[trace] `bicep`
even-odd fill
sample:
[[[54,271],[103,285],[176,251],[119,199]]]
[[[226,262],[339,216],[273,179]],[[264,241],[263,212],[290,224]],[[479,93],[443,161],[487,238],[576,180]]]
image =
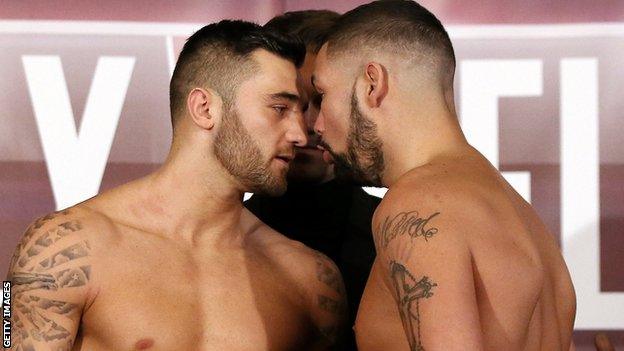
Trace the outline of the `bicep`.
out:
[[[474,285],[471,254],[460,233],[452,233],[453,228],[444,221],[444,215],[432,210],[421,216],[416,210],[400,213],[383,222],[378,228],[378,246],[380,250],[378,258],[385,267],[385,282],[396,303],[397,309],[407,340],[412,350],[440,350],[453,349],[476,350],[482,349],[480,324]]]
[[[71,233],[81,230],[80,222],[63,217],[49,220],[49,223],[35,224],[28,229],[16,250],[9,271],[8,278],[11,283],[12,313],[11,318],[13,334],[12,346],[14,350],[70,350],[77,332],[84,303],[90,274],[90,251],[88,242]]]
[[[387,268],[391,288],[408,342],[413,349],[442,350],[451,349],[478,350],[482,349],[481,343],[480,324],[470,266],[456,256],[451,256],[444,258],[440,257],[438,262],[429,262],[425,260],[396,259],[390,261]]]

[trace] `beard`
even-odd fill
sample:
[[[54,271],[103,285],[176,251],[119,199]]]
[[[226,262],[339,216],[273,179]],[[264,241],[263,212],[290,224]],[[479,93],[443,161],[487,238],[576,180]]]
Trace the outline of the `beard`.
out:
[[[287,186],[285,174],[276,175],[270,168],[271,159],[264,157],[260,148],[242,124],[239,116],[235,109],[227,106],[225,109],[222,126],[219,129],[215,138],[214,148],[214,152],[217,159],[221,164],[243,187],[244,191],[261,194],[266,194],[272,196],[277,196],[283,194],[286,190]]]
[[[364,116],[358,106],[358,101],[354,90],[351,97],[350,124],[347,139],[347,150],[343,153],[336,153],[326,144],[321,141],[321,144],[332,156],[334,160],[334,169],[337,180],[354,182],[358,185],[379,187],[383,186],[381,180],[385,164],[382,149],[382,142],[378,135],[376,126],[374,122],[368,118]]]

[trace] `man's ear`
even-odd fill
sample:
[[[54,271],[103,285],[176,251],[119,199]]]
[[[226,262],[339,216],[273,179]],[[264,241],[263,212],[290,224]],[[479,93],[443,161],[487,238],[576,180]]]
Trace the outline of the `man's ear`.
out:
[[[218,97],[214,92],[200,88],[195,88],[188,94],[187,101],[187,108],[192,121],[198,126],[203,129],[209,130],[213,128],[215,123],[215,118],[218,110]]]
[[[384,66],[376,62],[370,62],[365,65],[364,78],[366,84],[365,101],[370,108],[374,108],[379,107],[382,101],[388,93],[388,73]]]

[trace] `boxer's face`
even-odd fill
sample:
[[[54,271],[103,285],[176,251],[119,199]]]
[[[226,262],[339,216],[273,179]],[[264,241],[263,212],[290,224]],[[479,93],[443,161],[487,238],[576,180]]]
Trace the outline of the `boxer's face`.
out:
[[[316,56],[312,51],[309,51],[302,66],[298,72],[298,88],[302,99],[303,113],[308,140],[307,144],[302,147],[296,147],[296,157],[291,164],[288,174],[288,178],[289,182],[307,183],[320,183],[329,180],[333,177],[333,166],[323,161],[322,152],[317,147],[319,137],[314,131],[314,125],[318,116],[320,105],[320,96],[315,90],[311,83],[311,78]]]
[[[373,121],[367,117],[360,107],[355,89],[355,77],[349,77],[337,64],[327,60],[326,45],[318,53],[313,76],[313,83],[318,93],[322,94],[322,100],[319,115],[315,125],[315,131],[322,136],[319,145],[325,149],[324,159],[335,164],[335,171],[337,175],[343,172],[348,172],[351,179],[363,185],[381,186],[381,177],[384,165],[381,140],[377,132],[377,127]]]
[[[303,146],[307,143],[299,95],[296,86],[297,73],[294,65],[286,60],[261,49],[251,55],[258,65],[258,72],[241,84],[237,90],[235,100],[224,111],[222,122],[215,139],[215,154],[224,167],[240,182],[245,191],[275,195],[281,195],[286,189],[286,176],[290,163],[295,155],[294,146]]]

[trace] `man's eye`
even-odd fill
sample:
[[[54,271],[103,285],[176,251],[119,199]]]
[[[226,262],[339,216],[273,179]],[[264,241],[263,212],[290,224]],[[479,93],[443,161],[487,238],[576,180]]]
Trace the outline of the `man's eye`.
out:
[[[282,114],[287,110],[287,107],[283,106],[273,106],[273,108],[277,113],[281,115]]]

